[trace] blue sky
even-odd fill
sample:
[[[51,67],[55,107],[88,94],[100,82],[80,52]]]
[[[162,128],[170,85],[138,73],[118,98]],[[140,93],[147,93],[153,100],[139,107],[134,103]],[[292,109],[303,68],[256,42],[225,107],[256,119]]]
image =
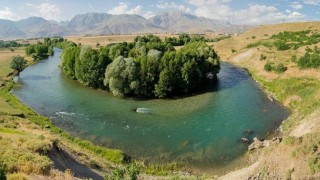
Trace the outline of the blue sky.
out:
[[[74,15],[89,12],[101,12],[113,14],[137,14],[149,18],[159,13],[171,10],[178,10],[198,16],[204,17],[217,20],[226,21],[237,24],[267,24],[283,22],[302,21],[320,21],[320,0],[296,0],[292,1],[286,0],[177,0],[173,1],[159,0],[122,0],[118,1],[114,0],[31,0],[0,0],[0,19],[6,19],[17,20],[26,18],[32,16],[39,16],[49,20],[54,20],[59,21],[70,20]]]

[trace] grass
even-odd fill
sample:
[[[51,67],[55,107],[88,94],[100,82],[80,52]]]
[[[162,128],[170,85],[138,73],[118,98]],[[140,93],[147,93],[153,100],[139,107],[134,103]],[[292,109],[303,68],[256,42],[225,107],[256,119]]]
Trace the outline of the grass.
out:
[[[9,59],[13,56],[15,56],[19,55],[24,56],[24,48],[21,48],[17,49],[13,52],[6,48],[0,48],[0,79],[1,79],[7,76],[12,71],[9,67],[10,63]]]
[[[151,175],[166,176],[170,174],[170,173],[178,170],[179,169],[179,165],[176,163],[168,163],[164,164],[153,164],[149,165],[142,170],[147,174]]]

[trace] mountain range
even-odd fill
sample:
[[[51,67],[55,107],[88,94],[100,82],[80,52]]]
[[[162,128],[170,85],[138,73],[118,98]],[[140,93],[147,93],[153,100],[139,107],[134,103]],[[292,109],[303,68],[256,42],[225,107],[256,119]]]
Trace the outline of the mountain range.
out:
[[[235,25],[227,22],[223,22],[196,16],[178,11],[173,11],[171,12],[165,12],[148,19],[138,15],[120,14],[122,15],[113,15],[105,13],[89,13],[76,15],[69,21],[58,22],[56,21],[50,21],[40,17],[30,17],[26,19],[15,21],[0,19],[0,39],[5,40],[23,38],[46,37],[59,36],[82,35],[98,35],[121,34],[159,33],[178,33],[182,32],[189,33],[203,33],[207,32],[228,33],[239,33],[248,30],[252,26],[242,25]]]

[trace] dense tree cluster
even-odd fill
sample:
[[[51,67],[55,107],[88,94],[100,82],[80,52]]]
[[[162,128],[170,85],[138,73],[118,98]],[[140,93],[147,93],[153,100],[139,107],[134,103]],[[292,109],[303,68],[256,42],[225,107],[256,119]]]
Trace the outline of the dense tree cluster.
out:
[[[120,43],[94,49],[90,47],[84,46],[80,47],[72,43],[65,47],[61,56],[63,60],[61,66],[64,73],[69,77],[76,80],[85,85],[96,88],[108,89],[115,95],[123,96],[156,97],[162,98],[183,93],[189,93],[199,90],[205,83],[210,82],[215,79],[220,69],[219,58],[213,49],[206,45],[204,41],[188,40],[189,35],[180,37],[184,39],[185,46],[176,51],[173,46],[168,40],[162,41],[158,36],[151,35],[141,37],[141,36],[136,37],[132,43]]]
[[[0,48],[7,48],[18,47],[23,46],[15,41],[6,41],[0,40]]]
[[[191,36],[187,34],[183,33],[181,34],[180,34],[178,38],[174,37],[166,37],[165,39],[165,43],[167,44],[169,43],[174,46],[180,46],[185,45],[189,43],[202,41],[204,42],[211,41],[207,39],[206,40],[204,36],[198,35],[193,35]]]
[[[306,49],[306,53],[301,57],[300,58],[297,62],[298,67],[303,68],[319,68],[320,66],[320,50],[316,45],[313,50],[309,48]]]
[[[67,41],[60,37],[56,37],[52,38],[44,38],[43,44],[42,42],[38,42],[37,44],[29,45],[26,47],[25,52],[27,56],[31,56],[35,62],[36,61],[37,61],[52,55],[54,54],[54,50],[53,49],[54,47],[63,48],[71,46],[76,44],[72,42]]]

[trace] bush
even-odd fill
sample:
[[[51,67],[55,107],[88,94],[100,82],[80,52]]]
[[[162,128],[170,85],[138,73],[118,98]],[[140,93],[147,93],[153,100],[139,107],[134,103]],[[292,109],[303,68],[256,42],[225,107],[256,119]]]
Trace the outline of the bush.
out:
[[[281,63],[276,66],[272,65],[274,64],[270,62],[267,62],[264,66],[264,70],[269,72],[274,71],[277,73],[284,73],[282,72],[286,71],[287,68]]]
[[[266,60],[267,57],[263,54],[260,55],[260,60]]]
[[[317,47],[316,46],[312,52],[306,50],[307,52],[298,60],[297,64],[301,69],[308,68],[316,68],[320,67],[320,49]]]
[[[284,73],[282,72],[286,71],[286,67],[281,63],[277,65],[274,69],[275,72],[280,73]]]
[[[301,31],[291,32],[287,31],[281,32],[278,34],[274,35],[270,38],[275,39],[276,39],[275,45],[278,49],[279,50],[286,50],[291,48],[291,47],[296,50],[297,49],[300,47],[308,45],[316,44],[320,42],[320,34],[310,31],[312,30],[307,30],[305,31]]]
[[[294,55],[291,57],[291,61],[295,63],[297,62],[297,57],[298,56]]]
[[[272,65],[272,63],[268,62],[264,65],[264,70],[269,71],[267,72],[271,72],[273,68]]]
[[[287,50],[291,48],[290,45],[285,42],[286,41],[280,40],[276,40],[278,41],[274,42],[274,46],[276,47],[278,51],[283,51]]]
[[[319,158],[315,155],[314,155],[310,157],[309,156],[308,162],[309,168],[312,174],[314,174],[320,171],[320,162]]]

